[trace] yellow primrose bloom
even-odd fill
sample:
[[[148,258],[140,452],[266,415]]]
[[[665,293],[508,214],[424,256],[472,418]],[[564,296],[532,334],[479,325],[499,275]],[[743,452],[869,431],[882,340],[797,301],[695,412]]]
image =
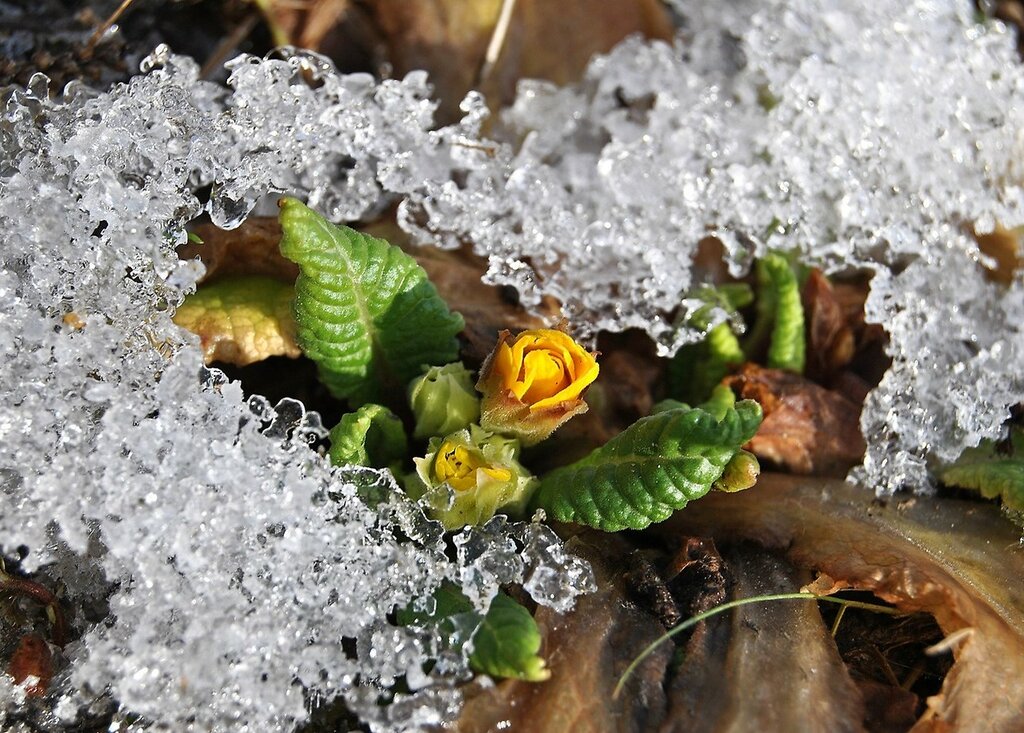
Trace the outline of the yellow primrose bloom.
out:
[[[503,332],[495,349],[483,365],[477,387],[483,394],[481,425],[488,429],[515,435],[528,445],[541,441],[572,416],[585,411],[587,407],[582,398],[584,391],[598,377],[599,368],[595,356],[562,331],[551,329],[526,330],[510,340],[508,331]]]
[[[415,497],[422,497],[429,514],[450,530],[464,526],[482,524],[500,511],[516,517],[522,513],[538,481],[517,459],[520,445],[518,440],[494,434],[472,423],[467,429],[457,431],[444,438],[431,439],[426,457],[415,458],[417,486],[406,490]]]
[[[434,475],[438,481],[447,483],[458,492],[473,490],[481,480],[492,479],[498,481],[509,481],[512,475],[508,469],[487,465],[481,452],[475,451],[464,445],[457,444],[447,439],[441,445],[434,462]],[[483,473],[484,477],[478,476],[478,471]]]

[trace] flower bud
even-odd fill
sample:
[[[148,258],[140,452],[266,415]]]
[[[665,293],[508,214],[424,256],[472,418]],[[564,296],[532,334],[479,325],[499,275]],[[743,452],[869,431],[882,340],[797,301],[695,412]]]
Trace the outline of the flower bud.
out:
[[[587,410],[587,405],[581,398],[587,387],[596,379],[599,369],[595,356],[562,331],[549,329],[526,330],[511,340],[509,331],[503,331],[495,348],[482,366],[477,388],[483,395],[481,407],[481,424],[485,429],[517,436],[526,445],[532,445],[544,439],[570,418]]]
[[[426,457],[414,459],[418,478],[425,487],[424,498],[431,515],[450,530],[484,523],[500,510],[511,515],[522,514],[538,482],[518,461],[519,444],[517,440],[493,434],[475,424],[442,438],[432,438]]]
[[[414,438],[424,438],[446,435],[465,428],[480,418],[480,401],[472,380],[472,373],[458,361],[441,367],[431,367],[425,374],[411,382],[409,388],[409,400],[415,416]]]
[[[722,476],[714,483],[713,489],[731,493],[740,491],[750,488],[755,485],[760,472],[760,465],[755,455],[742,449],[737,452],[726,466]]]

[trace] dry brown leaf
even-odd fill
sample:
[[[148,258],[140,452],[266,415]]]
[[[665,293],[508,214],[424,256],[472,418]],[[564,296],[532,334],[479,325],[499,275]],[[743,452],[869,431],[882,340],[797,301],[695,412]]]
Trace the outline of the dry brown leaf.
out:
[[[685,646],[681,666],[668,688],[668,714],[658,730],[703,733],[734,731],[797,731],[831,733],[863,731],[864,703],[813,603],[789,602],[750,605],[716,617],[698,627]],[[809,578],[805,574],[759,549],[748,546],[736,546],[722,552],[734,584],[730,595],[734,598],[795,591]]]
[[[736,374],[726,378],[725,383],[742,399],[754,399],[760,403],[764,411],[764,419],[757,433],[746,447],[755,455],[797,473],[836,476],[844,476],[849,469],[861,461],[866,446],[859,427],[861,405],[840,392],[828,390],[799,375],[781,370],[767,369],[748,363]]]
[[[1019,232],[997,225],[994,231],[988,234],[980,235],[975,235],[980,251],[994,260],[994,266],[986,267],[986,273],[991,280],[1006,285],[1011,285],[1017,271],[1024,265],[1024,254],[1022,250]]]
[[[823,572],[848,587],[867,590],[905,611],[922,611],[932,614],[945,634],[962,634],[949,645],[955,660],[939,694],[929,698],[927,711],[914,727],[914,733],[936,732],[957,733],[983,729],[992,733],[1019,733],[1024,727],[1024,557],[1017,529],[991,505],[947,499],[885,504],[872,503],[870,490],[843,481],[765,474],[754,489],[736,494],[711,494],[655,529],[670,536],[701,534],[721,538],[753,540],[781,550],[798,566]]]
[[[281,238],[281,230],[276,217],[249,217],[235,230],[222,230],[210,223],[199,225],[194,232],[204,243],[191,242],[179,248],[178,253],[180,260],[200,259],[207,268],[202,282],[212,282],[220,278],[237,275],[262,275],[293,284],[298,274],[298,266],[281,256],[278,245]]]
[[[806,373],[809,378],[825,384],[831,376],[840,371],[852,361],[856,346],[855,336],[831,283],[816,267],[810,273],[802,289],[802,298],[807,326]]]
[[[487,79],[478,80],[490,39],[501,10],[502,0],[370,0],[366,5],[397,77],[415,69],[428,69],[440,100],[439,119],[444,122],[460,117],[458,105],[469,89],[484,91],[493,109],[513,101],[516,83],[523,78],[540,78],[563,84],[577,81],[592,55],[606,52],[629,34],[639,33],[648,37],[670,39],[674,31],[664,5],[656,0],[616,0],[612,2],[594,2],[590,0],[518,0],[514,6],[508,33],[495,66]]]
[[[573,611],[565,616],[541,607],[535,616],[545,640],[541,652],[553,674],[542,685],[508,679],[489,689],[469,689],[462,716],[451,728],[462,733],[473,733],[503,729],[539,733],[594,733],[654,730],[664,714],[665,702],[661,681],[673,648],[666,644],[641,665],[618,700],[611,697],[618,678],[630,661],[629,650],[642,649],[665,631],[659,623],[627,599],[622,562],[632,547],[616,536],[588,532],[570,541],[569,549],[591,562],[597,576],[598,592],[580,597]]]

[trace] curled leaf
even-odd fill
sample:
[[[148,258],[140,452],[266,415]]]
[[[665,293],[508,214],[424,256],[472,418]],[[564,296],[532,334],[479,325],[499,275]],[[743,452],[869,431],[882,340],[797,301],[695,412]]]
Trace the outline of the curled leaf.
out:
[[[796,272],[784,256],[772,253],[758,260],[755,270],[759,286],[756,304],[756,318],[754,326],[744,346],[748,356],[762,350],[765,340],[769,341],[766,363],[770,367],[802,373],[805,365],[805,350],[804,315],[799,283]]]
[[[421,373],[423,365],[440,365],[456,360],[458,353],[457,333],[463,328],[463,319],[448,308],[415,260],[385,241],[331,223],[294,198],[284,198],[280,203],[283,235],[280,245],[281,253],[301,267],[296,283],[295,315],[299,343],[304,353],[317,363],[322,379],[333,394],[359,404],[401,393],[408,382]]]
[[[330,433],[331,447],[329,453],[332,465],[354,465],[378,468],[388,467],[404,458],[407,451],[407,439],[400,419],[387,408],[377,404],[370,403],[362,406],[357,411],[346,414]]]
[[[541,637],[537,625],[529,611],[505,594],[499,594],[494,598],[482,623],[472,639],[473,649],[470,659],[472,667],[476,670],[493,676],[531,681],[542,681],[550,678],[550,673],[540,655]]]
[[[713,412],[700,408],[666,410],[640,420],[583,459],[553,471],[542,478],[533,504],[559,521],[578,523],[608,531],[643,528],[666,519],[675,511],[707,493],[722,476],[727,466],[741,448],[755,433],[761,421],[762,411],[755,401],[743,401],[725,409],[720,420]]]
[[[511,678],[534,682],[548,679],[550,673],[539,653],[542,640],[537,624],[528,610],[503,592],[495,596],[486,614],[480,615],[461,591],[451,583],[444,583],[433,593],[434,609],[429,612],[420,611],[411,606],[398,610],[396,617],[400,625],[434,626],[446,636],[446,646],[454,648],[464,645],[468,641],[472,648],[469,658],[471,668],[475,671],[496,677]]]
[[[291,285],[265,276],[236,276],[222,279],[208,285],[200,286],[197,292],[187,297],[173,317],[175,323],[199,336],[206,363],[217,362],[243,366],[274,356],[299,357],[301,353],[296,342],[296,328],[292,313],[292,302],[294,291]]]
[[[697,309],[688,320],[688,324],[696,328],[707,330],[705,341],[683,347],[670,362],[668,377],[672,394],[681,399],[696,402],[704,400],[714,388],[731,370],[747,360],[730,321],[722,322],[708,330],[712,313],[716,309],[723,310],[737,318],[736,311],[751,302],[752,292],[746,284],[735,283],[701,288],[694,296],[707,304]]]

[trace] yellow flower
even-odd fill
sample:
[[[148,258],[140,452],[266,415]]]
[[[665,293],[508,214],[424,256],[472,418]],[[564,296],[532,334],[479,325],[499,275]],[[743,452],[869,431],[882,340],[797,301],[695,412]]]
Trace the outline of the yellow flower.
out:
[[[431,439],[426,457],[414,459],[418,484],[410,493],[417,497],[422,496],[430,514],[449,530],[468,525],[482,524],[500,510],[515,517],[522,513],[537,484],[535,477],[518,462],[519,442],[515,439],[493,434],[474,424],[445,437]]]
[[[450,440],[444,440],[441,445],[434,460],[434,476],[438,481],[447,483],[458,492],[472,490],[483,480],[492,479],[498,481],[509,481],[513,473],[505,468],[487,465],[482,453],[464,445],[458,444]],[[478,471],[483,472],[483,476],[479,476]]]
[[[516,435],[527,445],[537,443],[574,415],[586,411],[587,407],[581,396],[599,373],[596,357],[562,331],[550,329],[526,330],[510,340],[508,331],[503,331],[495,348],[482,367],[477,389],[483,394],[481,423],[486,429]]]

